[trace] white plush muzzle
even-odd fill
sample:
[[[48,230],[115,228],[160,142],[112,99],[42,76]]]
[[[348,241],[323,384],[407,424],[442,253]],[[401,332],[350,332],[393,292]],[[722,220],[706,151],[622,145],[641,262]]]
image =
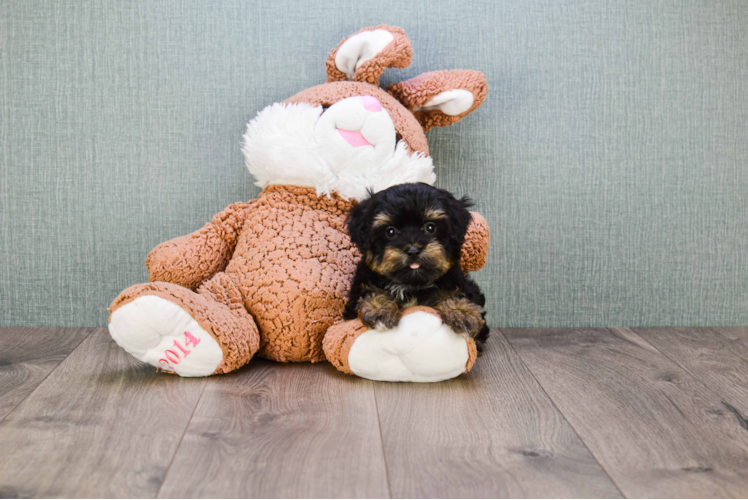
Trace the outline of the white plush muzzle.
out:
[[[247,167],[261,188],[275,183],[314,187],[319,194],[337,193],[345,199],[363,199],[369,189],[378,191],[397,184],[413,182],[433,183],[435,179],[431,158],[418,152],[412,154],[404,140],[397,141],[396,131],[389,114],[373,96],[356,96],[339,101],[323,112],[322,107],[305,104],[273,104],[264,109],[248,124],[242,149]]]

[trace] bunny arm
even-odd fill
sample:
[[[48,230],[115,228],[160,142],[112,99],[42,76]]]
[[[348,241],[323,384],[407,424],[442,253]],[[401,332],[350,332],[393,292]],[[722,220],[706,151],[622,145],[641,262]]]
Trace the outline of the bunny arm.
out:
[[[468,228],[461,251],[460,265],[465,272],[469,272],[476,271],[484,267],[486,263],[490,236],[489,231],[489,227],[484,217],[478,213],[474,212],[470,212],[472,216],[472,220]]]
[[[172,239],[160,244],[150,252],[146,259],[150,282],[161,281],[180,285],[194,291],[204,282],[225,269],[232,256],[241,230],[248,215],[255,206],[258,200],[234,203],[215,216],[202,228],[190,234]]]

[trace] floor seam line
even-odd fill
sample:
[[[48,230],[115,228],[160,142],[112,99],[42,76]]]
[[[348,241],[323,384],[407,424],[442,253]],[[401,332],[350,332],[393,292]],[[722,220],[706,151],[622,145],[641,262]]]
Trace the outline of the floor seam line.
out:
[[[386,453],[384,443],[382,428],[381,423],[381,419],[378,406],[378,401],[376,395],[376,390],[374,386],[375,382],[371,381],[372,389],[372,394],[374,398],[376,414],[380,437],[380,442],[385,469],[385,475],[387,483],[389,498],[393,499],[389,475],[389,469],[387,463]]]
[[[543,393],[548,399],[553,407],[566,422],[588,452],[611,482],[611,483],[621,495],[622,498],[628,498],[612,477],[609,472],[592,451],[572,423],[559,408],[541,383],[521,356],[517,351],[504,333],[502,329],[497,328],[502,337],[507,343],[522,364],[538,385]]]
[[[196,410],[200,402],[208,383],[207,378],[204,382],[203,387],[188,420],[188,421],[180,438],[174,453],[168,465],[162,481],[154,497],[154,499],[159,497],[161,489],[166,482],[169,473],[180,448],[187,431],[188,430],[194,416]]]
[[[7,413],[0,419],[0,423],[1,423],[27,400],[31,395],[35,393],[38,389],[52,374],[56,372],[59,368],[68,358],[71,355],[77,350],[84,341],[88,339],[97,328],[91,327],[87,327],[89,331],[69,353],[38,383],[34,389],[25,396]]]

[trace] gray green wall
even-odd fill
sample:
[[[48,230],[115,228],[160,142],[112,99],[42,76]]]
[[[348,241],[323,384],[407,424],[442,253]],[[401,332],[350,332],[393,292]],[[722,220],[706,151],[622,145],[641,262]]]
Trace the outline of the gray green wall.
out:
[[[246,122],[265,106],[325,80],[325,55],[342,37],[366,26],[384,23],[402,26],[411,37],[415,56],[410,69],[388,71],[383,84],[435,69],[466,68],[484,71],[491,87],[488,102],[474,115],[454,127],[429,133],[439,186],[474,197],[493,229],[489,265],[475,275],[487,292],[491,324],[498,326],[724,325],[748,322],[748,1],[443,1],[409,0],[304,2],[300,0],[238,1],[1,0],[0,13],[0,325],[101,326],[106,324],[106,307],[122,288],[147,280],[144,257],[157,243],[196,229],[230,203],[255,197],[258,191],[244,168],[239,143]]]

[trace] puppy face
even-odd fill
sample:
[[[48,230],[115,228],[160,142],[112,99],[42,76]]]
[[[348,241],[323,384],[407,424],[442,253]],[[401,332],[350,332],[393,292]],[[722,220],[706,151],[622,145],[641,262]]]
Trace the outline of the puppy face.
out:
[[[375,272],[396,283],[411,286],[424,286],[438,279],[459,261],[461,248],[471,217],[467,209],[471,204],[468,199],[457,200],[449,192],[421,183],[398,185],[371,195],[353,208],[348,219],[349,234],[363,255],[367,266]]]

